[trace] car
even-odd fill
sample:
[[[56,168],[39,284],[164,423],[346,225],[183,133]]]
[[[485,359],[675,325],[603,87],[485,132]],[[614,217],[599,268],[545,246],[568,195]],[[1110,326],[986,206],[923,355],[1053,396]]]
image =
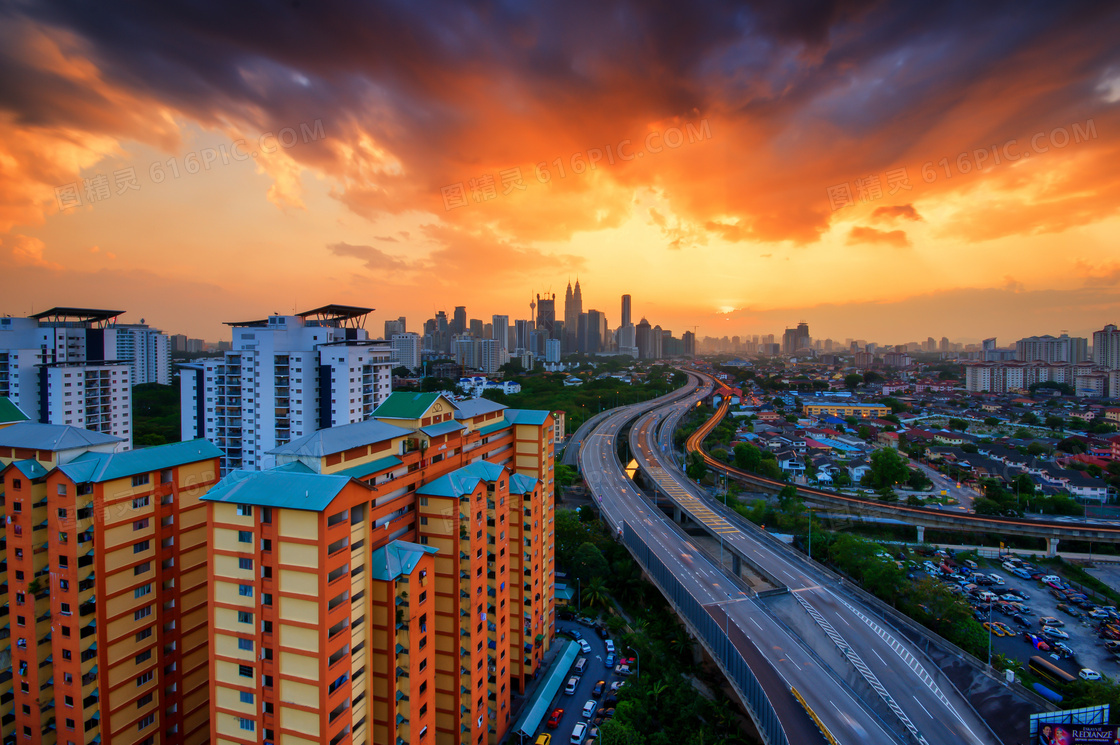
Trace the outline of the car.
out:
[[[1106,619],[1110,617],[1108,612],[1098,608],[1093,610],[1089,611],[1088,616],[1094,619]]]
[[[534,745],[551,745],[552,738],[550,734],[546,733],[543,733],[538,736],[534,742]]]
[[[611,695],[606,698],[603,702],[605,706],[609,707],[613,707],[617,705],[618,701],[617,696]]]
[[[608,639],[609,631],[605,626],[601,626],[597,628],[598,635],[603,639]]]
[[[1060,584],[1061,578],[1055,575],[1046,575],[1041,578],[1041,582],[1045,584],[1058,583]]]
[[[1004,585],[1005,581],[1003,577],[997,574],[991,573],[987,576],[997,585]]]
[[[996,636],[1000,637],[1004,636],[1004,633],[1000,627],[995,623],[991,623],[986,621],[982,624],[984,628]]]
[[[604,664],[607,669],[612,668],[615,663],[615,654],[608,654],[604,660]]]
[[[583,635],[578,629],[571,629],[565,632],[574,640],[581,640]]]
[[[565,709],[561,708],[556,708],[551,713],[546,725],[550,729],[556,729],[559,725],[560,722],[563,717]]]
[[[1031,624],[1028,620],[1021,615],[1017,613],[1011,616],[1012,620],[1021,627],[1025,628],[1029,628]]]
[[[1105,640],[1104,644],[1107,649],[1111,651],[1120,651],[1120,641],[1114,640]]]
[[[604,680],[599,680],[595,685],[592,692],[593,696],[598,697],[602,695],[604,691],[606,684]]]
[[[617,691],[621,687],[625,684],[625,681],[613,681],[610,685],[609,689],[612,693]]]
[[[579,745],[581,744],[587,730],[588,725],[583,722],[577,722],[574,727],[569,741],[571,745]]]
[[[992,624],[997,627],[1002,631],[1004,636],[1014,636],[1015,632],[1005,623],[996,621]]]
[[[1069,658],[1075,656],[1073,649],[1063,642],[1056,642],[1052,644],[1052,649],[1064,658]]]
[[[1068,633],[1058,628],[1047,626],[1049,627],[1044,627],[1041,633],[1049,639],[1056,639],[1067,640],[1070,638]]]
[[[582,710],[582,716],[587,719],[590,719],[593,715],[598,705],[595,700],[591,699],[586,702]]]
[[[1063,621],[1055,617],[1048,616],[1044,616],[1039,619],[1040,625],[1046,627],[1062,627],[1065,625]]]
[[[565,689],[565,695],[574,695],[580,679],[574,676],[568,679]]]
[[[1088,681],[1095,681],[1101,679],[1101,674],[1093,669],[1087,668],[1082,668],[1078,674],[1081,679]]]
[[[579,642],[581,649],[584,654],[590,654],[592,650],[591,646],[586,639],[580,639]]]
[[[615,646],[613,640],[609,639],[605,639],[605,648],[608,653],[615,653]]]

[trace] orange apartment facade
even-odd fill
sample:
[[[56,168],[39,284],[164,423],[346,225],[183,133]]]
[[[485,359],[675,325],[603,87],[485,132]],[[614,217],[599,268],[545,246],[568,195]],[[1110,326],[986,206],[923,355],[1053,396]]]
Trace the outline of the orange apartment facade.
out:
[[[0,455],[5,531],[3,584],[9,649],[10,672],[0,677],[0,707],[5,741],[47,745],[58,743],[104,743],[109,744],[202,743],[208,741],[205,506],[199,499],[218,479],[220,450],[203,440],[116,453],[120,439],[70,427],[26,423],[0,430]]]
[[[509,727],[509,696],[537,672],[554,630],[553,419],[547,412],[514,411],[485,400],[455,403],[440,395],[396,392],[367,421],[323,430],[273,450],[278,466],[266,472],[233,472],[203,498],[209,503],[211,630],[211,740],[215,743],[495,743]]]

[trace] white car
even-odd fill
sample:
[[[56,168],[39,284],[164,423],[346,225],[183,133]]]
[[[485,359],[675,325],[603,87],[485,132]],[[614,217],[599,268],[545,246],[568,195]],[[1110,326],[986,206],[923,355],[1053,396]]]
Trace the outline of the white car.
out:
[[[579,642],[581,649],[584,654],[590,654],[592,650],[590,645],[586,639],[580,639]]]
[[[1040,582],[1044,584],[1053,583],[1061,583],[1061,578],[1055,575],[1046,575],[1040,579]]]
[[[989,573],[987,576],[997,585],[1004,585],[1005,581],[1003,577],[997,574]]]
[[[587,729],[587,724],[583,722],[577,722],[573,728],[572,734],[569,742],[573,745],[579,745],[581,744]]]
[[[1050,626],[1046,626],[1042,629],[1041,634],[1046,637],[1052,639],[1056,638],[1058,639],[1067,640],[1070,638],[1068,633],[1058,628]]]
[[[615,646],[613,640],[609,639],[605,639],[605,646],[607,653],[615,653]]]
[[[1100,673],[1089,668],[1082,668],[1079,672],[1079,677],[1084,680],[1091,681],[1100,680],[1102,676]]]
[[[597,702],[594,700],[588,700],[585,704],[582,710],[582,716],[587,719],[591,718],[596,710],[597,706]]]

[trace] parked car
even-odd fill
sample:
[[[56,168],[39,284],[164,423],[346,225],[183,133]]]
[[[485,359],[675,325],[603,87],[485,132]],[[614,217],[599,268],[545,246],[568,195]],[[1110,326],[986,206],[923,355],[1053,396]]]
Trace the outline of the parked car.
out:
[[[578,640],[582,639],[582,633],[577,629],[570,629],[564,632],[574,640]]]
[[[604,664],[606,668],[613,668],[615,661],[615,656],[613,653],[609,653],[604,660]]]
[[[556,729],[559,725],[559,723],[563,717],[564,713],[564,708],[555,708],[552,712],[546,724],[549,729]]]
[[[595,685],[593,689],[592,693],[596,698],[600,697],[603,693],[606,685],[604,680],[599,680]]]
[[[1060,584],[1061,582],[1061,578],[1055,575],[1046,575],[1041,578],[1041,582],[1045,584],[1051,584],[1055,583]]]
[[[600,638],[605,639],[609,636],[609,629],[606,628],[606,626],[601,626],[597,628],[598,635],[599,633]]]
[[[1101,674],[1098,672],[1089,668],[1082,668],[1079,672],[1079,677],[1084,680],[1091,681],[1101,680]]]
[[[605,639],[605,648],[608,653],[615,653],[615,646],[613,640],[609,639]]]
[[[1062,627],[1065,625],[1063,621],[1055,617],[1048,616],[1044,616],[1039,619],[1040,625],[1046,627]]]
[[[591,654],[592,649],[588,641],[584,639],[580,639],[579,642],[581,649],[584,654]]]
[[[577,722],[574,727],[569,741],[571,745],[581,745],[583,739],[587,729],[587,724],[583,722]]]
[[[1097,608],[1092,610],[1088,612],[1088,617],[1095,619],[1106,619],[1110,617],[1109,613],[1101,609]]]
[[[1026,628],[1030,627],[1030,622],[1021,615],[1017,613],[1011,616],[1013,622],[1014,622],[1021,627]]]
[[[998,625],[997,623],[990,623],[985,621],[982,626],[996,636],[1001,637],[1005,635],[1002,629]]]
[[[598,706],[597,702],[593,699],[587,701],[584,706],[582,710],[582,716],[587,719],[590,719],[593,714]]]
[[[1070,638],[1068,633],[1058,628],[1047,626],[1049,627],[1044,627],[1041,633],[1049,639],[1056,639],[1067,640]]]
[[[552,739],[551,735],[547,733],[541,733],[534,742],[534,745],[551,745]]]
[[[1052,649],[1064,658],[1070,658],[1075,656],[1073,649],[1063,642],[1056,642],[1052,644]]]
[[[565,695],[574,695],[579,682],[579,678],[573,676],[568,679],[565,689]]]

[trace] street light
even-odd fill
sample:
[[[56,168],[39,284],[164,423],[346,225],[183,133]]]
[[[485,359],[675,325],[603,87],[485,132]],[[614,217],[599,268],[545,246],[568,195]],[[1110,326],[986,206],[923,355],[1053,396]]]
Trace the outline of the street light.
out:
[[[581,579],[577,577],[577,612],[582,613],[581,602]]]
[[[991,668],[992,653],[991,649],[992,641],[991,610],[992,605],[989,599],[988,606],[988,637],[989,635],[988,644],[988,667]]]

